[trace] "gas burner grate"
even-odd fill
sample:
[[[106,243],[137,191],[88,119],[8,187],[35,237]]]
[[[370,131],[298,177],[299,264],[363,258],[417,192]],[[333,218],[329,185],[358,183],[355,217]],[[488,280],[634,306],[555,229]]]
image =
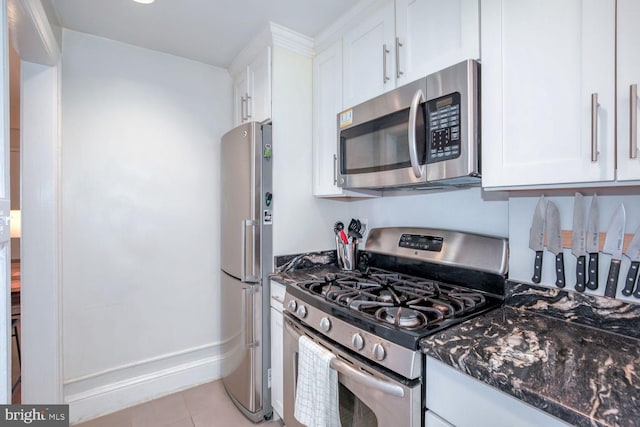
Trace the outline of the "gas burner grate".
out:
[[[475,291],[441,283],[436,281],[383,270],[375,268],[370,268],[364,273],[357,271],[328,274],[326,277],[297,284],[313,294],[330,302],[364,314],[404,329],[417,329],[428,326],[446,319],[461,317],[473,312],[486,304],[485,296]]]

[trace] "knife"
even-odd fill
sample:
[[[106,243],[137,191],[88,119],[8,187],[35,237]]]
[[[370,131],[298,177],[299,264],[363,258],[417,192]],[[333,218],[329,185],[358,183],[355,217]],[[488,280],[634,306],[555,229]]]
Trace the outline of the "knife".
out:
[[[606,236],[603,249],[603,252],[613,255],[611,261],[604,294],[605,296],[615,298],[616,294],[618,277],[620,268],[624,238],[625,225],[626,215],[624,205],[620,203],[612,218]]]
[[[598,267],[598,257],[600,237],[599,230],[599,213],[596,194],[594,194],[591,204],[588,219],[586,237],[586,250],[589,254],[588,269],[588,275],[587,288],[594,290],[598,288],[598,276],[599,272]]]
[[[629,269],[622,294],[625,296],[630,296],[634,289],[640,265],[640,227],[636,232],[625,253],[625,254],[631,261],[631,265]]]
[[[584,205],[583,194],[576,192],[575,195],[573,217],[572,244],[572,254],[576,256],[577,260],[576,269],[576,279],[575,290],[582,293],[585,289],[586,246],[585,239]]]
[[[544,199],[544,196],[541,196],[537,204],[534,214],[530,231],[529,247],[535,251],[534,270],[532,279],[533,283],[540,283],[541,279],[542,265],[544,245],[544,232],[546,207]]]
[[[564,262],[563,255],[560,216],[557,206],[552,202],[548,202],[547,205],[546,226],[547,242],[547,247],[549,251],[555,254],[556,258],[555,264],[556,272],[556,286],[560,288],[565,288],[565,283]]]

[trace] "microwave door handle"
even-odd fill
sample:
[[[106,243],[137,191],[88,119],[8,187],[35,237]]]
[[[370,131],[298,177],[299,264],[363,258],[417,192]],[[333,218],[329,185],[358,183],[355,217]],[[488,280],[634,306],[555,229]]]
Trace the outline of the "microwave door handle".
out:
[[[414,95],[411,103],[409,115],[408,140],[410,160],[413,171],[416,178],[421,178],[422,173],[418,159],[416,136],[416,124],[419,104],[425,100],[423,92],[420,88]]]

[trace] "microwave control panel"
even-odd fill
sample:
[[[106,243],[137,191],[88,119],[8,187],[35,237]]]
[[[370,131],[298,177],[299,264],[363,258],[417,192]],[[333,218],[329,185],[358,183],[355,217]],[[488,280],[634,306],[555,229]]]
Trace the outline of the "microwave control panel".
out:
[[[429,131],[428,137],[427,163],[434,163],[459,157],[461,152],[461,98],[460,93],[456,92],[445,96],[427,101],[427,111]]]

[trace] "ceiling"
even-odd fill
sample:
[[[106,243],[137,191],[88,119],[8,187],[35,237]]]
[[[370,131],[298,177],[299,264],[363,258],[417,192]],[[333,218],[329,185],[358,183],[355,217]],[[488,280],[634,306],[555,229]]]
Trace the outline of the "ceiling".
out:
[[[359,0],[159,0],[147,5],[128,0],[42,0],[50,2],[62,27],[192,59],[201,62],[226,68],[241,49],[266,27],[267,23],[271,21],[311,37],[315,36],[347,10],[356,4]]]

